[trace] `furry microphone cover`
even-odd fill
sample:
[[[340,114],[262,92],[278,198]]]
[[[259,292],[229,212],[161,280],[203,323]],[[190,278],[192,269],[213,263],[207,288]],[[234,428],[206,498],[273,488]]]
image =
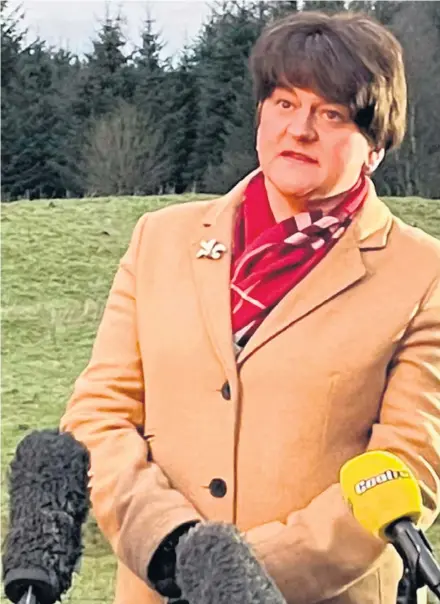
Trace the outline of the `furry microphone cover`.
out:
[[[190,529],[180,540],[176,548],[176,580],[182,592],[182,599],[192,604],[286,604],[285,600],[273,581],[255,557],[251,549],[234,526],[224,523],[201,523]]]
[[[57,430],[44,430],[31,432],[19,444],[10,467],[8,479],[9,493],[9,529],[3,547],[3,577],[6,596],[15,603],[30,586],[35,590],[41,602],[55,602],[70,588],[73,572],[82,552],[82,525],[87,518],[89,507],[88,479],[89,457],[87,450],[68,433],[61,433]]]

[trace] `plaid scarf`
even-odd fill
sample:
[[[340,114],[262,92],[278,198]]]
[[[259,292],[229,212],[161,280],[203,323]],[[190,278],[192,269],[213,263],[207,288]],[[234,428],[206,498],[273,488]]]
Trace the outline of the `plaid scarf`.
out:
[[[352,189],[342,194],[314,205],[311,211],[300,213],[277,224],[271,210],[264,182],[264,175],[260,172],[248,184],[236,217],[231,270],[231,302],[234,343],[237,355],[269,313],[286,294],[311,271],[339,240],[352,220],[355,213],[363,205],[368,189],[367,179],[362,175]]]

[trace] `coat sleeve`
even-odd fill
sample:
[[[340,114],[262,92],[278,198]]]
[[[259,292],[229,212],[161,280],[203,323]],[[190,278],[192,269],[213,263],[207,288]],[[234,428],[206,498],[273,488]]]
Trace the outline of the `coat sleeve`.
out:
[[[310,604],[324,601],[338,595],[364,576],[374,571],[380,562],[386,546],[376,537],[367,533],[355,519],[344,502],[340,485],[334,483],[305,508],[290,514],[285,523],[275,522],[251,529],[245,535],[259,558],[288,600],[300,604]],[[383,397],[379,421],[373,428],[368,450],[387,450],[399,456],[415,472],[421,488],[424,502],[424,513],[419,526],[426,530],[437,518],[440,502],[440,285],[437,279],[430,288],[408,327],[390,366],[386,388]]]
[[[77,380],[60,425],[60,430],[70,432],[89,449],[91,461],[89,487],[94,514],[102,532],[109,541],[115,553],[130,570],[147,582],[147,567],[154,552],[162,540],[178,526],[189,521],[201,520],[200,515],[180,493],[171,487],[169,481],[157,465],[148,460],[148,444],[143,436],[144,418],[144,384],[136,321],[136,264],[141,240],[144,233],[148,215],[144,215],[136,225],[128,248],[121,260],[112,285],[88,365]]]

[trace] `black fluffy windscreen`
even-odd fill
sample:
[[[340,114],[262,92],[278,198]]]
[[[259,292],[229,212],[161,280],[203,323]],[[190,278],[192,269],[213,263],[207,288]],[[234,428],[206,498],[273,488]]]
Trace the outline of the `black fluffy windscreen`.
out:
[[[179,540],[176,550],[176,578],[182,592],[182,599],[195,604],[286,604],[281,592],[255,557],[249,545],[234,526],[224,523],[200,523]]]
[[[13,579],[5,582],[5,590],[9,598],[18,597],[22,584],[33,583],[29,576],[47,575],[52,588],[51,595],[45,594],[45,601],[57,601],[70,587],[74,570],[82,551],[82,525],[87,518],[89,507],[88,477],[89,455],[86,449],[68,433],[61,433],[57,430],[42,430],[30,433],[18,445],[8,474],[9,502],[9,529],[3,545],[3,579]]]

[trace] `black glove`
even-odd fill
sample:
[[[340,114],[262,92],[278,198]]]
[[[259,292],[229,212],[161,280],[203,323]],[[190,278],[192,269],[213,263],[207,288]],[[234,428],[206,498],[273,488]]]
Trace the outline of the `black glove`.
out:
[[[176,556],[175,549],[180,538],[187,533],[189,529],[198,524],[198,521],[193,521],[181,525],[164,539],[154,554],[148,567],[148,578],[156,591],[161,595],[168,598],[177,599],[181,598],[181,589],[177,584],[175,579],[176,567]],[[179,600],[173,604],[188,604],[183,600]]]
[[[417,604],[417,595],[416,586],[414,586],[409,573],[406,569],[399,583],[398,587],[398,591],[396,604]]]

